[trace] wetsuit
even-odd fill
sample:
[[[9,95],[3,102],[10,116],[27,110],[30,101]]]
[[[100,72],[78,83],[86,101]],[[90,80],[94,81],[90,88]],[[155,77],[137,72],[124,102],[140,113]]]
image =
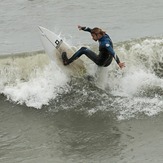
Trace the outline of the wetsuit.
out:
[[[110,38],[106,33],[103,37],[98,40],[99,42],[99,55],[98,55],[89,49],[85,47],[80,48],[69,60],[68,58],[68,64],[72,62],[78,58],[83,54],[84,54],[99,66],[101,66],[105,67],[110,65],[112,61],[113,57],[116,61],[118,65],[120,62],[119,58],[118,57],[115,53],[113,49],[113,44]],[[91,30],[90,28],[82,27],[82,30],[85,31],[90,32],[91,34]]]

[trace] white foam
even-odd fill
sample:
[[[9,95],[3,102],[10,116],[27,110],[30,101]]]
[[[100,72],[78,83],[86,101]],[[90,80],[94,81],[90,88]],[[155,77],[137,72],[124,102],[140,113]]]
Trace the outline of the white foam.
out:
[[[142,88],[152,87],[155,86],[160,86],[163,90],[163,79],[160,78],[156,76],[156,75],[149,72],[145,72],[144,70],[136,70],[138,71],[134,71],[126,73],[123,77],[119,78],[115,78],[113,83],[110,82],[111,86],[112,93],[116,95],[118,94],[126,96],[133,96],[139,92]]]
[[[111,70],[109,76],[108,82],[111,89],[113,93],[123,94],[127,96],[135,95],[140,88],[141,90],[142,86],[145,86],[150,85],[151,87],[156,85],[162,87],[163,89],[162,81],[163,83],[163,79],[155,75],[154,68],[158,61],[161,61],[163,49],[162,47],[163,39],[150,39],[146,38],[148,39],[136,41],[138,40],[136,40],[128,43],[123,46],[117,47],[116,52],[120,55],[120,59],[126,63],[126,67],[123,71],[119,70],[116,70],[116,68],[113,64],[110,66]]]
[[[163,101],[162,97],[163,87],[163,79],[155,74],[155,64],[158,64],[158,62],[162,62],[162,55],[163,50],[162,46],[163,40],[161,39],[146,39],[140,42],[134,41],[136,42],[132,41],[131,44],[117,48],[117,50],[120,55],[121,60],[126,62],[126,68],[122,71],[116,69],[116,65],[112,64],[110,68],[108,80],[109,89],[112,95],[116,97],[121,97],[119,98],[115,98],[115,102],[117,105],[117,109],[115,109],[118,113],[118,119],[125,119],[129,118],[134,117],[139,114],[144,114],[150,116],[156,115],[163,110]],[[160,66],[160,72],[163,71]]]
[[[25,81],[17,80],[17,81],[13,86],[12,84],[5,86],[2,92],[4,94],[10,99],[15,102],[20,104],[24,104],[24,103],[29,107],[41,108],[44,105],[48,105],[49,102],[56,97],[59,92],[63,91],[63,86],[64,88],[69,79],[68,76],[67,76],[59,69],[57,67],[54,63],[52,63],[45,67],[45,69],[43,71],[37,70],[30,76],[29,81]]]
[[[121,107],[122,108],[118,110],[118,114],[117,118],[120,120],[129,119],[138,115],[142,115],[152,116],[156,115],[161,112],[163,111],[162,105],[163,107],[163,102],[161,98],[156,97],[152,98],[142,97],[135,97],[125,100],[123,98],[123,101],[121,100],[118,102]]]

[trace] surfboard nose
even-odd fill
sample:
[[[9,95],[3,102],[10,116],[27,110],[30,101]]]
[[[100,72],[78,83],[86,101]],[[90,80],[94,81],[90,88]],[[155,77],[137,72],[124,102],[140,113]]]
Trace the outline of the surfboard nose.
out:
[[[43,26],[38,26],[38,27],[40,31],[42,36],[43,35],[44,37],[45,33],[43,32],[45,28],[41,27]]]
[[[38,26],[38,27],[41,31],[43,28],[42,26]]]

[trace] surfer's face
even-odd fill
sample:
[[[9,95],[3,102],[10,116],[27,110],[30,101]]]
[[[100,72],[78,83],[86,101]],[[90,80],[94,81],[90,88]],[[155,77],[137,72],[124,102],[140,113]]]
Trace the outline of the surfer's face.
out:
[[[91,35],[93,40],[96,41],[100,39],[102,37],[101,34],[97,34],[93,33]]]

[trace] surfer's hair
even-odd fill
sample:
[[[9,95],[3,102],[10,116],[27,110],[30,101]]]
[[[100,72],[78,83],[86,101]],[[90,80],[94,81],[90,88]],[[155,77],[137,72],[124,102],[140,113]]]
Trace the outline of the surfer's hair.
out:
[[[106,32],[101,29],[97,27],[96,27],[91,30],[91,34],[97,34],[95,35],[100,34],[102,35],[102,36],[106,34]]]

